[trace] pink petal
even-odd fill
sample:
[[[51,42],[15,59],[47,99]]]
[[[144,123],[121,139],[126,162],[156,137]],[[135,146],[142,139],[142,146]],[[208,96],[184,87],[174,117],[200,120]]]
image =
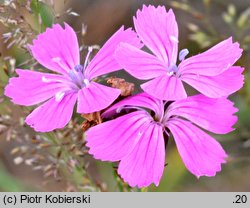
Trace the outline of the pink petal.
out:
[[[140,132],[141,132],[148,126],[151,121],[150,117],[146,112],[142,111],[136,111],[117,118],[114,120],[108,121],[93,127],[89,129],[86,133],[87,146],[90,148],[89,153],[93,155],[95,159],[100,159],[104,161],[119,161],[130,152],[132,151],[135,146],[141,138]]]
[[[77,112],[80,113],[90,113],[102,110],[112,104],[115,99],[120,95],[120,90],[109,87],[108,87],[94,82],[90,82],[89,86],[85,87],[78,91],[78,99]]]
[[[225,159],[227,155],[219,143],[213,138],[189,122],[177,118],[169,121],[168,123],[168,127],[173,135],[177,148],[182,159],[186,167],[190,172],[198,177],[203,176],[215,176],[217,172],[221,171],[221,164],[226,162]]]
[[[124,30],[124,27],[121,27],[104,45],[90,62],[85,71],[85,75],[86,75],[88,79],[92,79],[98,76],[122,69],[121,68],[121,67],[117,62],[114,57],[114,53],[116,48],[120,42],[126,42],[133,45],[138,48],[142,47],[142,45],[140,41],[135,32],[131,29]]]
[[[175,100],[183,99],[187,97],[187,95],[183,85],[180,79],[175,77],[176,76],[169,76],[165,75],[156,78],[141,85],[141,88],[150,95],[159,99],[164,100],[170,101]]]
[[[121,110],[122,108],[126,106],[130,106],[132,110],[135,106],[138,107],[142,107],[147,108],[154,111],[156,114],[157,115],[162,115],[163,112],[164,114],[164,109],[163,102],[151,96],[146,93],[138,93],[140,94],[135,94],[137,95],[130,96],[115,104],[106,110],[102,115],[102,117],[112,117],[116,112]]]
[[[148,7],[144,5],[142,10],[137,11],[136,17],[134,17],[134,23],[136,31],[140,38],[147,47],[160,59],[169,65],[176,62],[178,49],[178,26],[173,11],[170,9],[167,13],[164,6],[158,6],[157,8],[153,6],[148,6]]]
[[[67,125],[67,124],[71,118],[76,100],[77,96],[76,93],[71,93],[64,96],[61,101],[56,101],[56,99],[52,98],[48,101],[35,109],[26,119],[26,123],[39,132],[48,132],[58,128],[62,128]]]
[[[172,116],[179,116],[187,119],[200,126],[205,129],[214,133],[223,134],[230,132],[235,129],[231,128],[236,122],[238,117],[233,115],[238,109],[234,107],[232,102],[225,98],[212,99],[200,94],[200,95],[191,96],[186,99],[175,102],[171,104],[167,110],[167,114],[169,118]]]
[[[168,66],[163,62],[156,57],[137,48],[131,45],[125,43],[121,43],[118,47],[115,53],[115,56],[119,64],[128,72],[135,77],[141,79],[145,79],[145,80],[157,77],[166,74]]]
[[[56,93],[65,91],[70,89],[65,83],[67,79],[60,75],[52,74],[37,72],[29,70],[24,70],[16,69],[16,73],[20,76],[9,79],[9,84],[5,88],[5,95],[11,98],[14,103],[16,104],[28,106],[40,103],[56,95]]]
[[[163,136],[162,127],[156,124],[152,123],[142,132],[140,140],[134,148],[132,152],[131,152],[126,156],[122,158],[118,169],[118,173],[120,174],[124,181],[128,183],[131,187],[137,186],[140,188],[148,186],[153,183],[158,186],[161,177],[163,173],[165,160],[165,151],[164,140]]]
[[[65,23],[65,30],[59,24],[55,24],[52,28],[48,28],[43,34],[38,35],[37,39],[33,41],[33,46],[29,46],[34,57],[40,64],[49,69],[58,73],[67,74],[68,70],[73,69],[76,65],[80,64],[79,57],[79,48],[76,34],[70,26]]]
[[[219,75],[230,67],[240,58],[242,54],[242,50],[237,42],[235,43],[232,42],[232,38],[228,38],[206,51],[202,53],[195,56],[189,58],[183,61],[179,64],[179,73],[184,74],[196,74],[197,76],[201,75],[208,76],[212,76]]]
[[[223,96],[227,96],[235,92],[240,89],[243,85],[244,76],[240,73],[242,73],[244,69],[240,67],[230,67],[230,68],[226,70],[222,73],[216,76],[208,76],[198,75],[190,73],[191,74],[183,74],[181,79],[196,89],[200,92],[208,97],[215,98],[221,97]]]

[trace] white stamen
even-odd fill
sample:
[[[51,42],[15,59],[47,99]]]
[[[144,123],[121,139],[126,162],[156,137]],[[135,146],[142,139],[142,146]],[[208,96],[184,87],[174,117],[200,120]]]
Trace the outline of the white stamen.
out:
[[[90,53],[93,51],[93,47],[89,47],[88,50]]]
[[[179,53],[179,60],[182,61],[183,61],[188,54],[189,53],[188,49],[182,49]]]
[[[167,75],[170,76],[174,75],[173,74],[177,73],[178,69],[178,68],[175,63],[171,63],[167,71]]]
[[[88,87],[90,83],[88,79],[84,79],[83,81],[86,86],[87,87]]]
[[[170,36],[170,40],[176,43],[178,43],[179,42],[177,38],[178,37],[172,36]]]
[[[172,71],[171,71],[167,72],[168,77],[169,76],[171,76],[175,73]]]
[[[48,83],[49,81],[50,83],[50,79],[48,79],[44,76],[42,76],[42,82]]]
[[[122,106],[116,109],[116,113],[120,113],[122,110],[127,109],[131,110],[134,109],[142,111],[144,111],[146,110],[140,107],[134,106]]]
[[[93,48],[92,47],[88,47],[88,52],[85,59],[83,69],[85,70],[87,66],[89,61],[89,57],[91,53],[93,50]]]
[[[166,129],[164,129],[164,131],[168,137],[170,136]]]
[[[138,136],[142,136],[142,132],[140,132],[139,131]]]
[[[123,108],[123,107],[123,106],[116,109],[116,113],[120,113]]]
[[[57,92],[55,96],[55,100],[58,102],[60,102],[63,98],[65,94],[65,92]]]

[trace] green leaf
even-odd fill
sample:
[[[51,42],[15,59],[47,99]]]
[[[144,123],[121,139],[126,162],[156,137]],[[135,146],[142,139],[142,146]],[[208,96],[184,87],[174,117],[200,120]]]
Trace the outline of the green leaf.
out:
[[[37,0],[32,0],[31,3],[31,8],[34,13],[35,17],[37,21],[36,21],[39,26],[40,24],[40,26],[41,32],[45,30],[47,27],[51,27],[54,21],[54,15],[52,10],[49,6],[44,3]]]
[[[39,4],[38,0],[32,0],[30,6],[33,12],[36,14],[38,13],[38,4]]]
[[[54,18],[53,15],[52,11],[51,10],[48,6],[43,3],[40,3],[39,8],[39,14],[41,15],[42,23],[45,28],[47,27],[51,27],[53,23]]]

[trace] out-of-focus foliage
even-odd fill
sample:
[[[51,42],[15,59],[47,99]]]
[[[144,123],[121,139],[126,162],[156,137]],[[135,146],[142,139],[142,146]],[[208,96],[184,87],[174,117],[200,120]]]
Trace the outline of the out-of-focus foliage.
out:
[[[249,40],[250,34],[250,1],[249,3],[249,7],[240,10],[236,7],[238,2],[228,4],[227,1],[206,0],[200,1],[198,5],[194,6],[194,1],[190,0],[184,0],[182,1],[168,1],[167,4],[171,7],[181,12],[185,12],[188,17],[188,21],[184,24],[189,30],[187,47],[188,45],[195,53],[206,49],[231,36],[233,37],[233,40],[238,42],[244,51],[242,57],[236,64],[245,67],[245,83],[244,87],[236,94],[230,97],[234,101],[237,108],[239,108],[238,117],[238,121],[236,125],[236,131],[228,135],[223,136],[223,139],[217,137],[225,148],[229,154],[228,162],[223,169],[214,179],[204,178],[197,180],[188,173],[182,163],[178,155],[178,152],[173,151],[167,152],[167,160],[170,164],[165,169],[165,176],[157,188],[153,187],[149,190],[158,191],[162,191],[183,190],[182,186],[186,186],[185,190],[198,190],[191,188],[197,186],[197,182],[202,189],[203,190],[216,190],[217,187],[225,191],[227,190],[227,186],[223,180],[231,178],[230,184],[239,188],[235,188],[240,190],[239,185],[234,177],[241,174],[241,169],[245,168],[249,172],[250,151],[250,125],[249,121],[250,117],[250,75],[248,70],[249,66],[250,44]],[[215,8],[223,6],[223,10],[219,15],[215,13]],[[220,174],[223,174],[225,179],[221,178]],[[220,28],[218,28],[218,22],[220,22]],[[213,184],[214,182],[213,188],[208,187]],[[236,167],[241,167],[237,171]],[[224,184],[224,188],[219,186]]]
[[[220,33],[215,26],[212,21],[213,13],[214,12],[212,7],[216,4],[211,0],[203,0],[203,9],[202,7],[203,12],[192,7],[188,1],[186,3],[177,1],[171,1],[169,4],[173,7],[181,10],[186,12],[196,19],[198,23],[188,22],[187,26],[191,33],[189,36],[190,40],[195,42],[202,48],[206,48],[218,42],[227,37],[232,36],[234,40],[239,42],[241,46],[244,50],[250,50],[250,36],[249,34],[250,30],[250,6],[241,12],[239,12],[234,4],[228,4],[226,10],[221,13],[221,18],[224,22],[224,28],[226,24],[229,29],[227,33]]]
[[[6,191],[15,192],[28,191],[26,190],[32,191],[32,189],[27,187],[19,181],[7,173],[9,172],[7,172],[2,164],[0,164],[0,191]]]

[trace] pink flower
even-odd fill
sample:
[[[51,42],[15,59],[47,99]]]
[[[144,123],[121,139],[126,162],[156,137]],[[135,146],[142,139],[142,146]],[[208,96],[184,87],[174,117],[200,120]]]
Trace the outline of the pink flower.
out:
[[[45,132],[64,127],[69,121],[72,115],[75,103],[78,101],[77,108],[77,113],[89,113],[101,110],[109,106],[120,94],[120,90],[105,86],[94,82],[94,78],[107,73],[121,69],[113,56],[114,50],[121,41],[130,43],[136,47],[140,47],[140,41],[131,29],[125,30],[121,28],[108,40],[93,59],[87,65],[91,49],[86,58],[84,65],[80,65],[79,47],[76,34],[70,26],[66,24],[64,29],[59,24],[55,24],[52,28],[47,29],[44,33],[40,34],[30,47],[32,53],[34,57],[40,64],[56,73],[45,73],[28,70],[15,69],[19,77],[10,79],[8,84],[5,89],[5,95],[11,98],[13,103],[21,105],[28,106],[44,103],[36,108],[26,119],[26,123],[33,127],[37,131]]]
[[[149,81],[141,85],[142,89],[149,94],[157,98],[165,100],[175,100],[182,99],[187,97],[182,81],[190,85],[203,94],[212,98],[227,96],[241,88],[243,84],[243,76],[241,75],[243,68],[232,65],[239,59],[242,53],[238,43],[233,43],[231,38],[225,40],[216,45],[205,52],[186,59],[185,58],[188,53],[187,49],[181,50],[179,54],[179,64],[177,64],[178,42],[178,28],[174,13],[171,9],[167,12],[164,6],[153,7],[155,6],[143,6],[142,10],[137,10],[137,15],[134,19],[134,23],[137,34],[145,45],[153,54],[145,52],[127,43],[121,43],[116,52],[117,61],[132,75],[136,78]]]
[[[232,126],[236,123],[237,117],[233,115],[237,110],[229,100],[223,97],[215,99],[206,97],[201,94],[189,97],[185,99],[173,102],[164,102],[145,93],[142,93],[137,95],[127,98],[108,109],[102,116],[106,118],[111,118],[118,113],[130,110],[127,114],[93,127],[86,132],[87,145],[90,149],[89,152],[94,158],[106,161],[120,161],[118,171],[122,178],[132,186],[145,187],[152,183],[158,185],[164,169],[165,157],[165,148],[164,133],[169,139],[169,134],[172,134],[181,157],[186,167],[190,172],[198,177],[203,176],[214,176],[217,172],[221,170],[221,164],[225,163],[226,153],[218,142],[198,127],[199,126],[208,131],[219,134],[224,134],[233,130]],[[148,110],[152,110],[154,113],[149,113]]]

